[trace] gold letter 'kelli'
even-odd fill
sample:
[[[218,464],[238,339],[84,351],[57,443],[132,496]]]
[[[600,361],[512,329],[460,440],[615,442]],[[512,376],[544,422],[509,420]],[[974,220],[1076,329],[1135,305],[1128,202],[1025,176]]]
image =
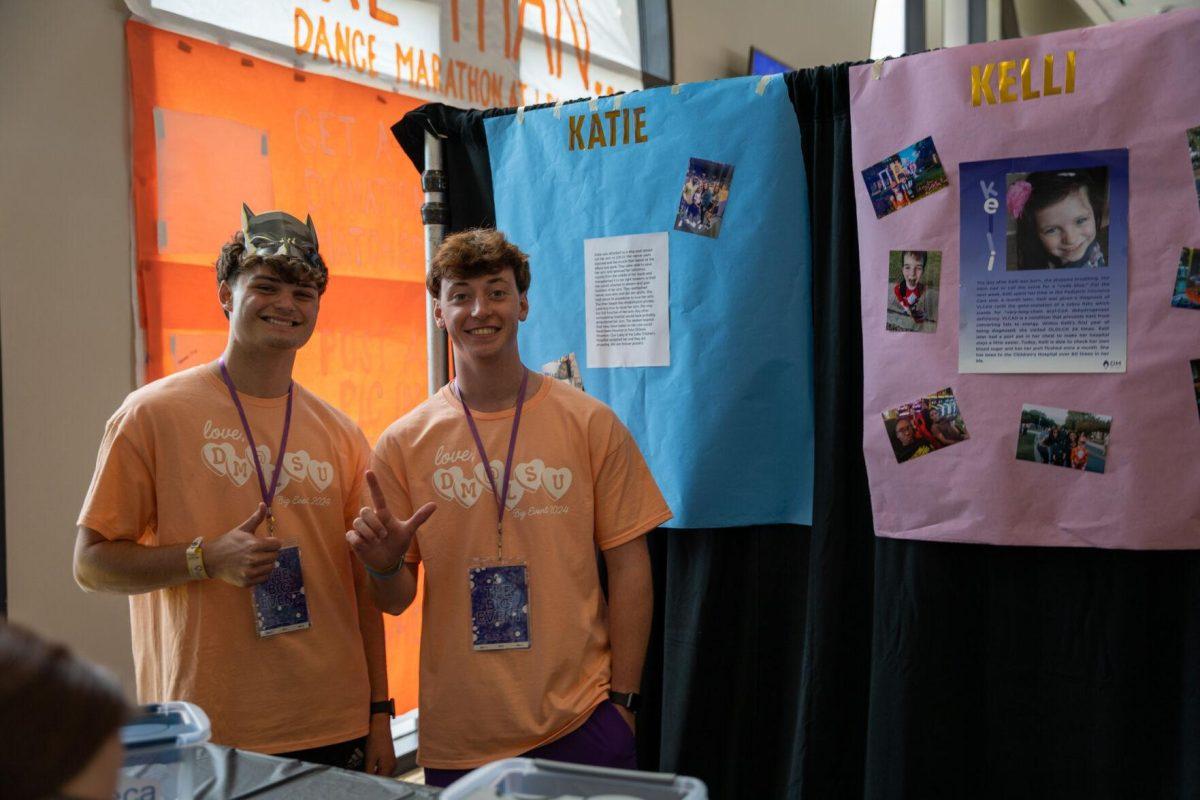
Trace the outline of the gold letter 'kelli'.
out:
[[[1065,54],[1061,85],[1056,83],[1056,63],[1054,54],[1045,54],[1043,58],[1042,82],[1040,87],[1035,85],[1034,59],[1004,60],[970,67],[971,106],[1002,104],[1074,93],[1076,82],[1076,51],[1068,50]]]

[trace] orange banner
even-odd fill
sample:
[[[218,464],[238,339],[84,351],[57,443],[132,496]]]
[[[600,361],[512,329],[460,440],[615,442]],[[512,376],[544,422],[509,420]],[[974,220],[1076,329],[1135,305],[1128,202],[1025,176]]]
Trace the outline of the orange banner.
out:
[[[126,26],[132,101],[134,199],[140,320],[145,336],[147,381],[215,358],[225,346],[228,326],[217,302],[213,264],[221,246],[239,226],[242,201],[258,212],[280,208],[301,217],[312,214],[330,276],[315,336],[297,357],[296,380],[354,417],[372,443],[389,423],[425,399],[424,243],[418,208],[422,201],[419,177],[390,135],[390,125],[419,103],[408,97],[268,63],[222,47],[131,22]],[[399,618],[387,618],[390,689],[400,711],[416,707],[420,608],[415,606]]]

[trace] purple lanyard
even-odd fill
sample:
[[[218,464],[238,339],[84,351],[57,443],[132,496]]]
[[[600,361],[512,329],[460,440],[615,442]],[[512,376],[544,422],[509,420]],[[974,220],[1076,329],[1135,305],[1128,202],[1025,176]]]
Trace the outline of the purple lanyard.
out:
[[[462,405],[470,429],[476,443],[479,455],[483,462],[486,474],[498,507],[497,533],[497,561],[502,561],[502,549],[503,523],[517,437],[528,380],[529,370],[524,370],[517,398],[514,417],[505,465],[505,472],[502,487],[502,493],[498,493],[490,462],[472,414],[463,397],[456,378],[454,385],[454,390]]]
[[[219,362],[222,375],[238,413],[250,446],[257,474],[262,499],[267,508],[269,517],[269,532],[274,533],[274,516],[271,510],[273,499],[276,493],[289,432],[292,414],[293,392],[294,382],[289,383],[284,424],[279,450],[269,490],[266,483],[264,472],[246,414],[223,358]]]

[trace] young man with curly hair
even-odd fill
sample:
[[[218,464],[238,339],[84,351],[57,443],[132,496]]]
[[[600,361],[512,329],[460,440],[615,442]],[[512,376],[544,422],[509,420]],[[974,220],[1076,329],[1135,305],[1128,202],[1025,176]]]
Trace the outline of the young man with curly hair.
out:
[[[74,562],[76,580],[86,590],[129,594],[139,701],[186,700],[200,705],[211,718],[213,740],[224,745],[389,775],[395,763],[388,710],[382,622],[361,567],[343,537],[356,512],[370,450],[359,428],[344,414],[292,381],[294,358],[313,333],[328,275],[312,224],[278,211],[256,215],[243,207],[243,228],[223,247],[217,263],[218,300],[230,324],[227,345],[220,359],[161,379],[131,393],[107,424],[92,482],[79,517]]]
[[[386,430],[377,444],[368,478],[374,506],[362,509],[347,537],[368,569],[381,609],[397,615],[410,605],[416,592],[418,562],[425,566],[420,672],[420,762],[428,784],[444,787],[466,771],[496,759],[521,755],[611,767],[636,768],[633,726],[654,602],[645,533],[672,517],[629,431],[605,404],[564,383],[542,377],[522,364],[516,332],[529,313],[530,274],[527,256],[495,230],[473,230],[448,237],[435,256],[427,282],[438,326],[446,330],[454,346],[455,380]],[[598,575],[597,551],[602,552],[607,572],[607,599]]]

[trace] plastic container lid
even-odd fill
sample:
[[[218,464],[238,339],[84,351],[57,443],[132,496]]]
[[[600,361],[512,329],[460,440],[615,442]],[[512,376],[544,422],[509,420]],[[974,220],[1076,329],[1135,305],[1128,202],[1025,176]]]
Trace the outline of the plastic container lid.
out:
[[[171,701],[167,703],[143,705],[137,715],[121,728],[120,737],[126,752],[150,753],[160,750],[185,748],[207,742],[211,734],[211,724],[203,709],[193,704],[181,701]]]
[[[669,774],[612,769],[525,758],[504,759],[478,768],[443,790],[439,800],[494,800],[500,798],[519,798],[523,800],[655,800],[707,800],[707,790],[704,783],[694,778]]]

